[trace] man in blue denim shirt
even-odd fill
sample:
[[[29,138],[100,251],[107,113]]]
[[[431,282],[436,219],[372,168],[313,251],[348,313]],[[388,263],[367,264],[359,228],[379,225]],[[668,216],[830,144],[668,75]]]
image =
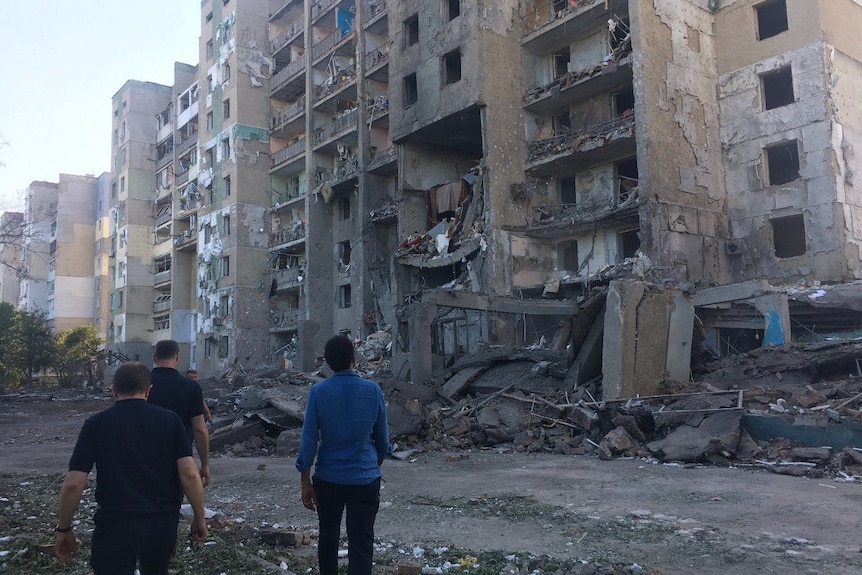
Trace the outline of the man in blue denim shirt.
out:
[[[370,575],[372,567],[374,524],[379,505],[381,474],[380,467],[390,451],[388,423],[382,391],[376,383],[361,378],[353,369],[355,363],[354,348],[350,339],[344,336],[335,336],[325,343],[324,358],[335,373],[329,378],[314,385],[309,393],[296,468],[301,472],[302,502],[306,508],[317,511],[320,529],[318,551],[320,575],[338,575],[338,550],[342,515],[346,507],[349,563],[347,575]],[[311,476],[312,464],[314,468],[313,482]]]

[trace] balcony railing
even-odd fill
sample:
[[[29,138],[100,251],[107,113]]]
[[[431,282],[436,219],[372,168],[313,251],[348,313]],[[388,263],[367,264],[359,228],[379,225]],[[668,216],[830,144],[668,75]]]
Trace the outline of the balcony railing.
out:
[[[591,201],[568,204],[544,205],[534,208],[528,219],[527,231],[547,233],[551,230],[562,230],[571,234],[571,226],[596,222],[606,218],[618,216],[623,217],[632,211],[636,211],[639,205],[639,197],[637,185],[632,186],[624,185],[615,194],[609,191],[604,196]]]
[[[301,57],[291,62],[273,76],[270,81],[271,92],[273,92],[292,79],[305,69],[305,57]]]
[[[366,53],[365,61],[366,69],[370,69],[388,60],[389,54],[389,48],[387,44]]]
[[[153,313],[156,314],[168,311],[171,309],[171,298],[166,299],[154,301],[153,309]]]
[[[154,277],[154,285],[159,285],[170,282],[172,275],[171,270],[167,270],[160,272],[156,273]]]
[[[376,148],[371,149],[369,164],[369,168],[374,168],[395,160],[397,156],[397,150],[394,145],[387,148],[380,150]]]
[[[332,178],[333,183],[338,182],[353,177],[358,173],[359,167],[359,158],[358,154],[353,154],[345,158],[338,160],[336,163]]]
[[[534,140],[528,143],[528,161],[530,162],[554,155],[575,151],[588,142],[592,142],[596,139],[601,139],[605,142],[621,137],[629,137],[633,135],[634,123],[634,114],[629,114],[601,124],[595,125],[579,131],[572,131],[549,138]]]
[[[386,12],[388,0],[364,0],[363,3],[365,18],[369,21],[375,18],[379,15]]]
[[[271,328],[294,328],[298,327],[300,319],[300,314],[301,310],[298,308],[290,309],[273,312],[271,315]]]
[[[272,166],[275,167],[290,160],[291,160],[305,152],[305,146],[306,142],[304,137],[300,139],[280,150],[275,153],[272,158]]]
[[[187,245],[191,243],[196,242],[197,238],[197,233],[193,230],[186,230],[179,233],[175,238],[175,246],[180,247]]]
[[[163,210],[157,215],[155,219],[155,223],[156,227],[159,227],[170,222],[172,218],[172,211],[169,206]]]
[[[338,3],[339,0],[318,0],[312,4],[311,10],[311,14],[312,20],[316,19],[319,16],[330,7]]]
[[[305,98],[303,97],[298,100],[287,107],[274,113],[271,120],[271,130],[277,130],[305,111]]]
[[[607,56],[599,63],[577,71],[569,72],[544,85],[530,88],[524,93],[523,102],[525,106],[550,95],[555,95],[574,86],[580,82],[601,74],[609,65],[619,62],[631,53],[631,44],[630,41],[621,44],[618,49]]]
[[[332,138],[346,130],[355,129],[357,125],[357,109],[354,108],[346,112],[341,113],[334,121],[327,124],[316,129],[314,133],[314,145],[317,145]]]
[[[336,28],[331,34],[316,44],[312,48],[312,59],[316,60],[329,52],[344,38],[344,34],[340,28]]]
[[[304,239],[306,234],[305,225],[303,221],[294,221],[289,227],[271,234],[270,243],[270,247],[273,247],[293,242],[299,240]]]
[[[274,273],[274,278],[276,281],[277,289],[284,289],[292,287],[298,287],[300,284],[300,277],[305,275],[304,266],[295,266],[295,267],[279,270]]]
[[[278,34],[271,42],[271,53],[275,54],[295,37],[304,30],[304,17],[301,16],[287,29]]]
[[[320,85],[315,86],[315,96],[317,100],[321,100],[334,93],[354,81],[356,73],[355,69],[346,68],[339,71],[334,77]]]
[[[558,0],[537,0],[535,3],[535,9],[528,12],[522,17],[522,34],[527,35],[546,26],[550,25],[555,22],[566,18],[581,8],[595,3],[598,0],[565,0],[565,3]],[[555,10],[555,6],[563,6]]]

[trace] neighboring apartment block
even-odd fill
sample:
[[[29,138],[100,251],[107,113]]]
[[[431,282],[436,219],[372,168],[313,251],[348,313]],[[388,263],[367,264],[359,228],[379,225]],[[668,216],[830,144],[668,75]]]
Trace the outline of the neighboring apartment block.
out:
[[[178,339],[186,359],[205,375],[275,363],[289,355],[310,369],[329,335],[340,332],[359,338],[388,325],[393,327],[393,372],[423,382],[434,369],[476,349],[480,342],[526,344],[551,335],[573,313],[571,301],[590,292],[585,279],[642,252],[650,262],[649,278],[708,286],[766,278],[777,284],[808,280],[839,282],[860,279],[860,196],[853,186],[858,164],[860,52],[852,32],[862,21],[862,6],[851,0],[204,0],[201,5],[200,64],[176,64],[173,87],[130,81],[114,96],[114,168],[96,236],[97,301],[110,309],[105,321],[108,346],[131,357],[148,358],[157,339]],[[731,304],[699,311],[707,331],[737,328],[758,312]],[[839,329],[850,329],[859,317],[826,310],[821,313]]]
[[[21,253],[23,234],[23,212],[4,212],[0,217],[0,230],[3,240],[0,244],[0,301],[16,306],[18,305],[20,285],[19,274],[21,266]]]

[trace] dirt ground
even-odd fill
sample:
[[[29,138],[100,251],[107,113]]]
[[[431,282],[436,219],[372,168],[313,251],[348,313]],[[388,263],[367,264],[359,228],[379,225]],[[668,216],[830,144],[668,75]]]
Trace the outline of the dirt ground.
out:
[[[688,467],[665,465],[639,459],[600,461],[592,457],[518,453],[490,450],[459,453],[421,453],[403,461],[387,461],[384,465],[384,485],[376,532],[382,548],[396,549],[409,558],[425,553],[419,560],[428,566],[434,547],[454,546],[479,552],[489,550],[644,566],[665,574],[788,573],[847,575],[862,573],[862,484],[790,477],[747,468]],[[291,458],[216,456],[212,460],[213,484],[206,490],[207,508],[252,525],[267,523],[313,530],[316,518],[299,503],[299,479]],[[111,402],[105,399],[78,401],[31,399],[0,400],[0,475],[63,473],[75,438],[86,415],[107,407]],[[302,553],[314,554],[313,547],[307,545]]]

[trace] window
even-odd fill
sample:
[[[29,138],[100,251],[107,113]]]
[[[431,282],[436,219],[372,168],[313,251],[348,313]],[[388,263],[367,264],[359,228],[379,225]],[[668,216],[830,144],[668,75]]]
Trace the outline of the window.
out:
[[[221,265],[222,277],[230,276],[230,256],[223,256],[221,259]]]
[[[418,14],[413,15],[403,22],[404,46],[405,48],[417,44],[419,39],[419,25]]]
[[[230,315],[229,302],[229,295],[221,295],[220,298],[219,311],[221,316],[226,317]]]
[[[444,84],[447,85],[458,82],[461,78],[461,56],[460,49],[448,53],[443,56],[443,68]]]
[[[125,191],[125,178],[124,176],[120,178],[120,193],[124,193]]]
[[[211,241],[212,229],[210,225],[204,225],[204,241],[205,243],[209,243]]]
[[[568,67],[571,60],[571,52],[569,46],[557,52],[552,55],[553,63],[553,70],[554,78],[558,78],[564,75],[568,72]]]
[[[460,0],[443,0],[444,6],[444,14],[446,18],[450,21],[456,18],[460,15]]]
[[[631,198],[632,193],[637,186],[639,177],[638,170],[637,158],[635,157],[619,162],[615,165],[618,182],[617,197],[618,204],[623,204]]]
[[[229,357],[229,337],[225,335],[219,337],[218,352],[218,357],[223,359]]]
[[[117,307],[118,311],[123,309],[124,297],[124,293],[122,290],[118,290],[117,293]]]
[[[806,243],[804,221],[804,217],[801,214],[792,216],[770,219],[773,235],[774,253],[777,258],[787,258],[802,255],[806,252]]]
[[[768,171],[768,180],[770,185],[779,185],[787,183],[797,179],[800,177],[799,155],[797,141],[792,141],[779,144],[766,148],[765,152]]]
[[[213,76],[211,74],[207,76],[207,84],[206,93],[209,95],[213,93],[213,89],[214,84],[213,80]]]
[[[351,307],[352,290],[350,285],[343,285],[338,287],[339,295],[339,307],[343,309]]]
[[[576,181],[574,177],[565,177],[560,179],[560,203],[566,205],[572,205],[577,203],[576,198]]]
[[[212,60],[214,52],[213,42],[212,40],[208,40],[206,44],[206,59],[208,60]]]
[[[223,218],[223,225],[224,235],[230,235],[231,233],[231,220],[230,215],[224,215]]]
[[[569,110],[566,110],[554,117],[554,131],[555,135],[565,135],[571,132],[571,119]]]
[[[572,240],[572,241],[562,243],[558,247],[558,258],[561,269],[568,271],[574,272],[579,269],[578,250],[578,246],[577,241]]]
[[[213,357],[213,341],[209,338],[204,339],[204,357]]]
[[[622,92],[618,92],[613,95],[614,109],[616,116],[622,116],[632,112],[635,104],[635,100],[633,86],[631,86]]]
[[[349,220],[351,216],[351,199],[349,195],[344,197],[340,198],[339,202],[340,206],[340,216],[341,220]]]
[[[229,159],[231,154],[230,142],[230,138],[226,138],[221,141],[221,156],[223,161]]]
[[[617,233],[620,260],[634,256],[640,247],[640,242],[639,231],[636,229]]]
[[[758,40],[763,40],[777,35],[788,30],[788,21],[786,4],[786,0],[770,0],[755,7],[757,23]]]
[[[230,196],[231,194],[231,180],[230,176],[227,176],[223,178],[224,187],[224,191],[225,197]]]
[[[207,113],[206,118],[206,128],[208,131],[212,131],[214,127],[214,119],[213,114],[211,111]]]
[[[414,72],[403,79],[404,107],[406,108],[416,103],[418,99],[418,93],[417,78]]]
[[[349,266],[351,261],[351,256],[352,250],[351,245],[349,240],[338,242],[338,258],[340,266]]]
[[[209,12],[206,16],[205,21],[208,23],[212,21],[213,16],[212,12]]]
[[[223,101],[223,118],[225,119],[229,119],[230,117],[231,110],[230,109],[230,100],[228,99]]]
[[[114,182],[111,185],[111,197],[116,199],[117,195],[117,184],[118,183]]]
[[[761,85],[763,97],[763,105],[765,110],[769,110],[794,103],[795,99],[793,84],[792,68],[789,66],[761,75]]]
[[[230,80],[231,76],[231,69],[229,64],[225,63],[222,68],[222,81],[224,82]]]

